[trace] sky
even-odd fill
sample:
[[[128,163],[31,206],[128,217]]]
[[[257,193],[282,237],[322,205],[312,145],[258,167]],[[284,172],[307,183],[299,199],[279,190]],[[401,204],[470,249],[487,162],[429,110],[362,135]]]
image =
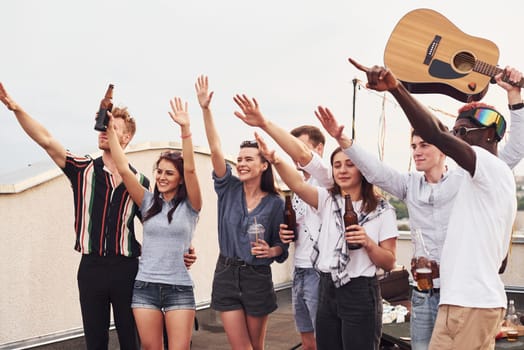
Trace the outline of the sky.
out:
[[[352,116],[355,116],[356,140],[377,154],[381,147],[384,160],[402,172],[410,167],[409,128],[406,118],[391,96],[369,91],[358,84],[354,89],[353,79],[365,80],[365,76],[348,63],[347,58],[352,57],[366,65],[383,64],[384,48],[395,25],[409,11],[419,8],[430,8],[441,13],[466,34],[488,39],[499,47],[499,66],[510,65],[523,70],[522,25],[521,13],[524,6],[520,0],[507,0],[499,7],[488,1],[463,1],[383,0],[353,1],[269,0],[265,1],[229,0],[172,1],[104,0],[76,1],[54,0],[3,0],[0,15],[0,26],[3,35],[0,80],[13,98],[52,133],[66,148],[77,154],[96,152],[97,134],[93,129],[95,113],[109,83],[115,84],[114,105],[128,107],[137,122],[137,132],[132,143],[137,144],[150,141],[180,141],[180,131],[168,115],[169,99],[175,96],[188,100],[194,144],[207,148],[201,113],[195,94],[194,84],[198,75],[207,74],[214,94],[212,108],[225,153],[236,156],[241,140],[253,139],[253,129],[245,125],[232,114],[237,108],[233,101],[234,94],[244,93],[257,99],[265,116],[288,130],[303,124],[319,125],[313,112],[318,105],[329,107],[350,133]],[[48,160],[47,154],[25,135],[11,112],[0,105],[0,174],[9,173]],[[463,103],[441,94],[416,95],[426,105],[454,114]],[[493,84],[482,101],[493,105],[508,117],[506,93]],[[444,113],[436,112],[445,124],[452,125],[454,120]],[[515,168],[516,175],[524,175],[524,163]],[[327,154],[336,146],[333,140],[327,140]]]

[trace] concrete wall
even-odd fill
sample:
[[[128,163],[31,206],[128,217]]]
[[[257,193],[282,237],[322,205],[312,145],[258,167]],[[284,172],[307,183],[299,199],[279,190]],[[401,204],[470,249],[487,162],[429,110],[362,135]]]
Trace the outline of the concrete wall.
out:
[[[72,192],[68,181],[56,167],[25,179],[23,170],[16,178],[21,178],[17,183],[6,183],[0,179],[0,262],[3,272],[0,276],[1,291],[0,296],[0,345],[17,341],[70,332],[82,328],[76,281],[76,275],[80,254],[74,251],[73,209]],[[211,177],[211,165],[207,150],[197,150],[197,169],[204,197],[204,204],[196,230],[194,243],[199,258],[190,271],[194,280],[197,305],[203,305],[209,302],[214,267],[218,252],[216,225],[216,198]],[[128,157],[133,165],[151,179],[153,163],[161,151],[173,147],[178,148],[179,144],[149,143],[128,148]],[[502,278],[507,286],[524,286],[524,236],[517,236],[514,240],[507,269]],[[398,242],[397,255],[399,264],[409,267],[412,251],[409,234],[403,234]],[[288,259],[284,264],[272,264],[275,285],[288,283],[291,279],[292,259]],[[524,215],[521,211],[516,226],[521,234],[524,226]],[[138,236],[141,240],[141,225],[137,223]],[[291,246],[290,257],[294,253]]]
[[[0,246],[0,264],[3,268],[0,277],[0,285],[3,286],[0,295],[0,345],[11,342],[65,332],[82,327],[76,280],[76,276],[80,254],[73,249],[75,236],[73,226],[73,207],[72,192],[68,181],[58,168],[49,171],[46,181],[40,183],[40,178],[32,185],[30,180],[23,185],[28,188],[20,192],[8,190],[17,187],[3,185],[0,195],[0,232],[2,239]],[[196,156],[197,169],[204,197],[204,204],[195,234],[194,245],[199,258],[190,271],[194,280],[197,306],[209,302],[214,268],[218,252],[216,224],[216,199],[211,176],[211,164],[207,150],[199,150]],[[152,174],[153,164],[161,151],[172,146],[178,148],[179,144],[154,143],[132,147],[127,151],[130,162],[153,181]],[[284,264],[273,264],[274,281],[276,285],[289,282],[291,278],[292,259],[288,259]],[[141,240],[142,226],[137,222],[138,236]]]

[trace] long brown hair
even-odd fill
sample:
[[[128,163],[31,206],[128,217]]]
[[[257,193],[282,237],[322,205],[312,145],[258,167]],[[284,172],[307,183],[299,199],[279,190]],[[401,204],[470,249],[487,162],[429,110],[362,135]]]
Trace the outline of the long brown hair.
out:
[[[367,179],[361,174],[362,181],[361,182],[362,208],[362,212],[369,213],[375,210],[381,197],[377,192],[374,185],[367,181]],[[337,184],[333,174],[333,187],[329,190],[334,194],[341,194],[341,187]],[[338,153],[342,151],[341,147],[337,147],[331,154],[330,159],[331,166],[333,167],[334,160],[334,156]]]
[[[275,184],[275,178],[273,173],[273,169],[271,164],[260,152],[259,147],[257,142],[253,140],[247,140],[249,141],[244,141],[240,144],[240,148],[255,148],[258,150],[258,154],[262,162],[266,162],[268,166],[263,172],[261,176],[261,190],[268,193],[279,194],[279,193]]]
[[[177,207],[187,196],[187,191],[184,179],[184,165],[182,155],[179,151],[165,151],[167,152],[162,152],[155,164],[155,169],[157,168],[161,160],[165,160],[171,162],[175,167],[179,174],[181,179],[176,191],[175,195],[171,202],[174,206],[169,211],[167,215],[169,224],[171,222],[173,214]],[[155,181],[153,203],[144,216],[143,221],[145,221],[161,212],[163,203],[163,199],[161,197]]]

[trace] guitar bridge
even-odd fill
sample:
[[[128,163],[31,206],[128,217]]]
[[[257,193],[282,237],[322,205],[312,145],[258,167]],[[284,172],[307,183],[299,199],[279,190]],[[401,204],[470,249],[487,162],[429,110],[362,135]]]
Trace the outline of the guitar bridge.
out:
[[[429,65],[432,59],[435,54],[437,48],[442,38],[441,36],[437,35],[435,35],[434,39],[429,46],[426,52],[426,56],[423,63],[426,65]]]

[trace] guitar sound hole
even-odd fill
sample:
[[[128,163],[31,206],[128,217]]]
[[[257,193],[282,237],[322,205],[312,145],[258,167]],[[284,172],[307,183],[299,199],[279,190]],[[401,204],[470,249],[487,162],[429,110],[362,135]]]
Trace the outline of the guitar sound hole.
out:
[[[475,63],[475,59],[474,57],[471,53],[467,52],[460,52],[454,57],[453,62],[453,64],[455,68],[458,72],[465,73],[471,72],[473,68]]]

